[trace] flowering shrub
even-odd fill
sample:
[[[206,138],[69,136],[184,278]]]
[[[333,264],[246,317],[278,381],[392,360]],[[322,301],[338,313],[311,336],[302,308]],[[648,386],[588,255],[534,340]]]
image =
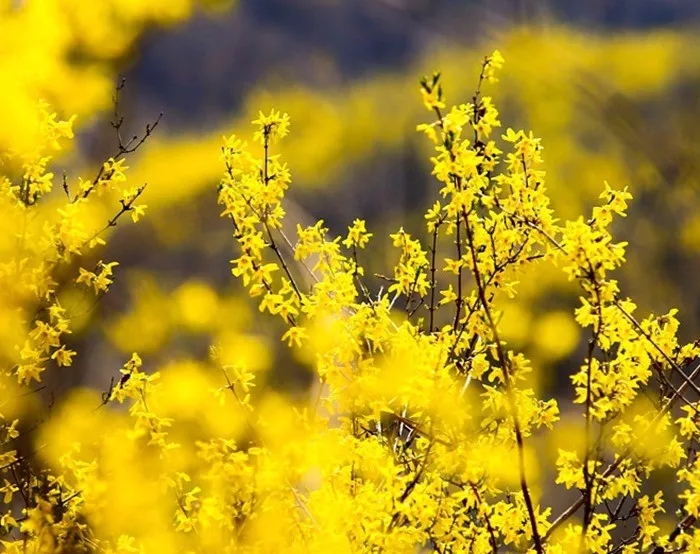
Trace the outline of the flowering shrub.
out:
[[[282,226],[291,173],[275,149],[290,130],[289,116],[273,111],[254,120],[253,147],[234,135],[225,139],[218,199],[238,249],[231,272],[242,281],[265,318],[275,316],[286,326],[281,338],[295,356],[312,363],[317,381],[309,404],[256,388],[257,377],[242,353],[213,344],[209,362],[181,361],[153,371],[134,353],[104,395],[80,389],[53,411],[43,412],[28,399],[49,365],[69,366],[76,353],[64,346],[71,320],[60,298],[59,283],[74,283],[102,295],[112,282],[115,261],[84,267],[80,260],[101,244],[100,224],[93,230],[84,224],[91,199],[102,191],[119,190],[119,210],[106,227],[128,212],[136,222],[144,211],[136,202],[143,188],[122,187],[124,159],[109,159],[93,180],[64,185],[65,197],[50,196],[54,176],[47,171],[50,151],[71,134],[70,125],[45,112],[41,144],[33,157],[15,161],[24,172],[3,179],[2,309],[17,321],[3,342],[0,475],[3,497],[0,531],[7,552],[504,552],[657,552],[700,549],[700,537],[693,524],[700,513],[700,474],[696,457],[699,342],[679,345],[677,310],[641,318],[610,275],[624,263],[626,243],[614,242],[609,228],[616,217],[625,215],[630,193],[606,185],[589,216],[561,223],[548,203],[540,141],[531,134],[507,129],[498,141],[499,114],[483,87],[496,81],[503,59],[498,51],[484,59],[471,102],[448,108],[438,73],[421,81],[420,92],[432,119],[418,128],[434,146],[432,161],[438,196],[425,213],[425,228],[419,235],[400,228],[390,236],[396,259],[388,274],[372,278],[363,267],[363,252],[376,238],[358,218],[343,237],[331,237],[322,219],[289,237]],[[541,264],[553,264],[581,287],[580,305],[573,317],[587,335],[587,351],[571,375],[573,398],[564,411],[554,398],[541,398],[535,390],[539,370],[501,338],[509,313],[502,305]],[[560,442],[553,453],[545,442],[551,435]]]
[[[360,208],[376,236],[386,236],[401,224],[420,220],[421,214],[408,195],[423,199],[430,196],[433,186],[427,173],[431,144],[410,130],[425,119],[422,103],[414,101],[416,77],[437,66],[443,70],[443,85],[453,98],[471,98],[476,76],[463,68],[479,66],[481,52],[500,46],[509,66],[489,93],[512,127],[534,129],[545,145],[548,182],[562,185],[548,188],[548,196],[559,217],[569,219],[588,212],[597,201],[603,176],[611,183],[630,183],[635,196],[631,216],[614,230],[622,238],[634,237],[638,247],[630,250],[621,279],[641,309],[661,312],[671,305],[692,305],[698,300],[694,281],[700,232],[700,216],[691,207],[698,203],[694,183],[700,176],[692,145],[697,142],[694,112],[681,91],[693,90],[700,72],[700,59],[682,53],[697,50],[697,33],[684,29],[648,30],[609,34],[551,23],[544,28],[505,27],[476,47],[439,44],[401,70],[368,75],[331,88],[293,83],[273,87],[265,80],[244,97],[243,105],[212,130],[171,136],[159,133],[132,164],[131,178],[148,182],[149,221],[162,248],[172,252],[175,246],[202,249],[203,244],[211,245],[213,239],[193,222],[183,234],[182,217],[192,218],[181,206],[199,206],[200,221],[205,219],[211,184],[219,179],[222,164],[217,157],[222,135],[233,132],[243,140],[253,141],[249,123],[259,111],[282,106],[293,118],[293,131],[274,151],[285,158],[294,176],[294,191],[286,201],[288,234],[293,235],[294,221],[314,222],[313,212],[323,213],[332,228],[338,217],[349,223]],[[577,285],[551,264],[538,264],[519,286],[517,296],[501,304],[512,316],[503,320],[501,337],[517,350],[526,351],[534,365],[554,367],[569,361],[584,334],[570,315],[577,299]],[[364,261],[369,273],[384,272],[386,241],[374,241]],[[684,310],[681,336],[687,341],[699,324],[697,310]],[[125,354],[139,350],[144,333],[132,328],[133,344],[120,347]],[[420,169],[385,180],[384,172],[400,170],[404,160]],[[167,282],[168,274],[153,276],[160,283]],[[132,230],[141,235],[144,226]]]

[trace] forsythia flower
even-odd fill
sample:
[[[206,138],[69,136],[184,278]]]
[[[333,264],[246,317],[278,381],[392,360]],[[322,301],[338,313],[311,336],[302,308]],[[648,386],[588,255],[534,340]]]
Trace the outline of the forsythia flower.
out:
[[[343,244],[348,248],[354,247],[363,248],[366,246],[373,234],[367,232],[365,220],[355,219],[352,226],[348,228],[348,236],[343,240]]]
[[[505,60],[499,50],[495,50],[491,55],[486,57],[484,61],[483,74],[485,79],[492,83],[498,82],[496,74],[503,66]]]
[[[263,112],[259,112],[259,118],[252,122],[259,127],[254,136],[254,140],[260,144],[273,143],[278,139],[284,138],[289,133],[289,115],[283,114],[272,109],[269,115],[264,115]]]

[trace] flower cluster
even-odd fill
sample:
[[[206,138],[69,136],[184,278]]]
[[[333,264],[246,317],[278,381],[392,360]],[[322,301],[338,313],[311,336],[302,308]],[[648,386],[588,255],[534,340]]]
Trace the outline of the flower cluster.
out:
[[[124,191],[121,184],[124,180],[124,161],[109,160],[92,180],[79,179],[76,187],[64,176],[60,190],[54,190],[56,177],[50,169],[53,157],[73,135],[73,118],[63,122],[42,101],[37,108],[42,117],[37,139],[31,150],[9,151],[2,158],[0,178],[0,210],[3,214],[0,248],[3,258],[0,268],[0,311],[9,324],[3,328],[0,374],[0,475],[3,496],[0,531],[4,538],[20,532],[25,539],[4,541],[7,552],[21,551],[29,546],[36,552],[53,552],[88,536],[83,529],[80,493],[58,475],[42,469],[25,450],[34,431],[46,418],[45,408],[30,409],[22,399],[41,391],[44,374],[49,368],[71,367],[78,353],[69,346],[75,307],[65,301],[67,291],[85,285],[98,297],[109,290],[117,262],[94,262],[106,231],[115,225],[123,214],[132,211],[143,213],[146,205],[136,204],[145,187]],[[101,194],[117,199],[122,208],[106,222],[98,219],[106,204],[94,200]]]
[[[235,215],[234,235],[242,247],[242,256],[234,261],[234,275],[249,254],[246,246],[264,231],[274,259],[269,262],[261,248],[248,266],[250,276],[267,266],[263,282],[242,275],[253,296],[263,296],[260,308],[283,305],[285,297],[296,309],[284,338],[298,349],[306,339],[312,342],[322,410],[312,416],[328,427],[322,440],[342,444],[346,455],[313,461],[309,475],[290,485],[309,501],[296,509],[299,531],[289,536],[289,545],[347,549],[405,551],[422,545],[438,552],[493,552],[502,547],[539,552],[610,551],[633,519],[637,523],[620,547],[627,553],[657,545],[690,545],[693,539],[679,532],[662,532],[661,517],[666,486],[652,497],[640,494],[642,484],[654,472],[677,467],[680,479],[692,483],[691,455],[696,410],[682,391],[697,387],[685,368],[700,355],[699,344],[678,344],[676,310],[660,318],[634,319],[635,306],[608,274],[623,264],[625,243],[614,243],[609,230],[614,215],[624,216],[630,194],[607,185],[590,218],[559,224],[546,192],[541,143],[533,134],[507,129],[500,148],[491,133],[501,125],[492,99],[481,94],[482,83],[495,82],[503,57],[497,52],[485,59],[473,101],[447,109],[439,73],[421,81],[422,100],[436,119],[419,127],[435,145],[433,167],[441,198],[425,213],[427,246],[401,229],[390,237],[402,254],[389,279],[388,295],[372,293],[357,258],[367,233],[364,222],[355,221],[344,241],[330,238],[323,222],[299,231],[295,245],[265,215],[278,209],[281,198],[273,182],[270,206],[260,207],[253,200],[267,194],[270,159],[267,125],[287,127],[287,118],[274,113],[257,121],[265,155],[261,160],[241,151],[237,182],[230,181],[235,160],[226,159],[228,171],[219,200]],[[537,397],[531,364],[501,340],[501,323],[509,314],[500,309],[501,299],[516,296],[519,282],[545,261],[555,264],[581,285],[584,293],[575,321],[592,331],[584,364],[572,376],[576,402],[584,405],[573,449],[560,448],[550,467],[557,473],[556,482],[581,491],[579,499],[555,519],[538,475],[549,469],[546,460],[533,457],[542,430],[552,429],[560,417],[557,401]],[[683,531],[697,510],[691,488],[679,497],[685,499]],[[670,410],[682,402],[687,416],[674,422]],[[294,265],[284,257],[279,243],[294,249]],[[315,340],[315,333],[333,334],[333,342]],[[271,274],[282,272],[278,296]],[[307,291],[302,286],[306,274],[313,278]],[[371,449],[374,469],[365,467]]]

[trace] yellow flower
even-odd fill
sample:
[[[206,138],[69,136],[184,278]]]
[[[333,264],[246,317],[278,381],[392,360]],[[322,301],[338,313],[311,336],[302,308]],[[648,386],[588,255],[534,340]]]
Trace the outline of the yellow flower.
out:
[[[251,122],[260,128],[254,135],[254,140],[260,144],[265,144],[272,143],[278,139],[285,137],[288,133],[290,120],[287,114],[281,114],[273,109],[268,116],[259,111],[258,119]]]
[[[288,329],[282,336],[282,341],[286,341],[288,346],[292,346],[301,347],[304,340],[308,340],[308,335],[306,331],[303,327],[293,326]]]
[[[76,352],[65,348],[65,345],[62,345],[60,349],[56,350],[52,353],[51,358],[55,360],[59,366],[67,367],[72,365],[72,359],[76,354]]]

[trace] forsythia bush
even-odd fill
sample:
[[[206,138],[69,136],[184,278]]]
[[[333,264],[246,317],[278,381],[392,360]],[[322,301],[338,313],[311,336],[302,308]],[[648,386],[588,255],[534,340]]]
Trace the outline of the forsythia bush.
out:
[[[700,176],[693,145],[699,140],[693,107],[683,99],[691,98],[700,70],[700,59],[683,53],[698,50],[698,35],[687,28],[604,33],[553,23],[533,28],[504,27],[479,46],[437,45],[399,71],[372,73],[336,86],[322,88],[295,82],[276,87],[264,81],[246,93],[242,106],[211,130],[201,133],[158,134],[131,164],[130,179],[149,183],[147,197],[151,206],[147,225],[157,231],[152,235],[171,256],[176,247],[203,250],[202,245],[225,244],[223,232],[214,240],[195,223],[182,233],[182,217],[189,217],[182,207],[205,214],[212,183],[219,179],[222,164],[217,157],[222,135],[235,132],[240,139],[252,141],[250,122],[259,112],[283,106],[293,117],[293,132],[274,150],[288,161],[294,176],[294,193],[285,204],[289,234],[294,235],[292,220],[312,224],[314,211],[330,218],[340,211],[344,221],[360,207],[375,236],[386,236],[403,223],[413,231],[422,215],[409,195],[424,199],[434,192],[426,169],[409,175],[401,170],[393,180],[383,180],[385,172],[399,170],[404,160],[411,164],[429,160],[432,144],[410,130],[425,119],[422,103],[415,101],[416,76],[440,66],[445,87],[453,98],[471,98],[476,76],[463,68],[479,66],[480,54],[499,44],[508,60],[508,69],[489,92],[512,127],[534,129],[545,145],[548,183],[567,183],[547,190],[559,218],[575,218],[597,202],[603,176],[611,183],[634,184],[634,214],[615,230],[627,238],[634,235],[637,246],[629,251],[624,271],[626,291],[644,311],[663,311],[670,305],[692,306],[698,298],[693,279],[700,242],[700,213],[689,208],[699,202],[694,184]],[[584,333],[570,315],[577,302],[577,285],[551,264],[539,264],[518,287],[518,296],[499,305],[511,315],[502,321],[502,337],[516,350],[526,351],[534,366],[555,365],[571,358]],[[373,241],[369,255],[363,258],[368,273],[382,272],[389,244],[385,241]],[[140,339],[120,344],[123,354],[146,353],[140,337],[151,336],[132,323],[129,334]],[[686,340],[700,326],[698,310],[685,310],[681,335]],[[322,206],[335,197],[336,207],[326,212]],[[163,287],[169,275],[152,276]],[[364,200],[381,184],[371,204]],[[562,381],[548,370],[546,380]],[[155,324],[167,330],[167,317]],[[140,235],[143,225],[132,232]]]
[[[499,113],[481,87],[494,81],[504,59],[496,52],[484,60],[472,101],[447,108],[438,73],[421,81],[421,92],[432,119],[418,128],[434,143],[433,173],[438,184],[435,203],[425,211],[425,229],[413,234],[402,228],[389,236],[397,255],[388,274],[369,278],[362,266],[363,251],[374,238],[362,220],[355,220],[345,237],[332,238],[322,220],[291,237],[283,231],[284,197],[292,176],[274,148],[289,131],[289,117],[274,111],[255,120],[254,148],[234,136],[225,139],[218,199],[238,249],[231,268],[263,311],[280,318],[287,328],[281,338],[297,358],[313,365],[317,379],[310,403],[256,390],[256,376],[237,353],[212,345],[209,363],[190,361],[151,371],[136,353],[126,362],[105,394],[79,389],[59,405],[43,410],[38,400],[44,375],[70,365],[77,354],[66,346],[72,315],[62,296],[75,285],[101,296],[111,284],[116,263],[99,260],[102,233],[126,213],[138,221],[145,207],[136,203],[144,188],[123,185],[127,144],[90,179],[55,187],[50,155],[71,132],[71,122],[60,122],[46,108],[35,153],[15,159],[11,153],[3,167],[0,301],[3,314],[0,393],[0,535],[6,552],[513,552],[700,552],[700,463],[696,459],[699,343],[679,345],[677,310],[642,318],[610,274],[624,263],[626,243],[614,242],[609,230],[615,216],[624,216],[630,193],[606,185],[592,214],[561,224],[548,204],[540,141],[530,133],[508,129],[498,141]],[[510,315],[499,307],[540,264],[553,264],[581,285],[581,304],[573,316],[587,334],[586,353],[571,373],[573,394],[562,411],[556,399],[539,398],[534,389],[538,369],[501,339],[502,322]],[[90,217],[93,197],[117,193],[115,214],[105,222],[98,211]],[[545,446],[546,437],[559,432],[560,444],[553,457]]]

